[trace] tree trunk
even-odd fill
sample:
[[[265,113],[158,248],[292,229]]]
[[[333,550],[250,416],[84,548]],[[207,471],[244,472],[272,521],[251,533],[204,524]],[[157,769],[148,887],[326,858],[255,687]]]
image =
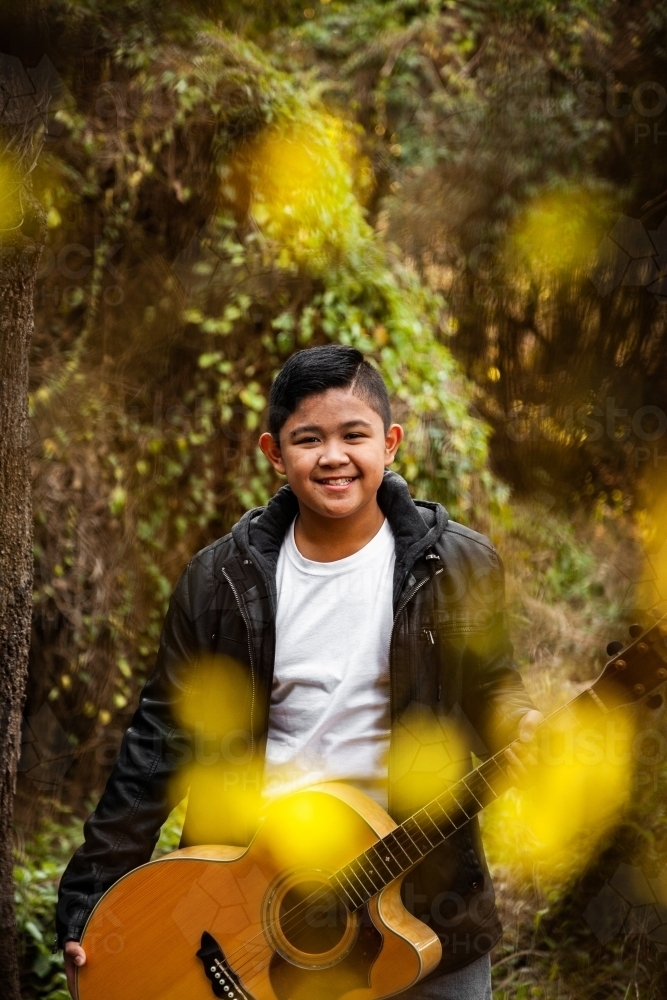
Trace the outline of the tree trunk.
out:
[[[37,267],[45,235],[44,213],[30,191],[30,175],[43,142],[49,101],[48,86],[28,75],[26,68],[39,65],[48,31],[39,0],[24,0],[14,4],[3,4],[0,13],[2,109],[0,116],[0,992],[4,1000],[20,1000],[19,968],[14,901],[13,858],[13,808],[30,642],[33,568],[31,484],[29,463],[28,382],[30,344],[34,325],[33,295]]]
[[[33,328],[33,294],[36,270],[43,241],[43,225],[40,212],[27,191],[21,198],[22,224],[18,230],[1,232],[0,261],[0,983],[3,1000],[20,1000],[14,903],[12,834],[13,802],[20,745],[21,717],[27,674],[32,602],[32,511],[29,467],[28,386],[29,349]]]
[[[50,33],[41,0],[24,0],[0,6],[0,84],[2,96],[0,116],[0,994],[4,1000],[21,1000],[13,881],[13,810],[31,629],[33,564],[31,483],[29,457],[28,383],[30,346],[34,324],[33,296],[37,268],[46,233],[45,213],[32,194],[30,176],[44,141],[50,98],[50,84],[40,69]]]

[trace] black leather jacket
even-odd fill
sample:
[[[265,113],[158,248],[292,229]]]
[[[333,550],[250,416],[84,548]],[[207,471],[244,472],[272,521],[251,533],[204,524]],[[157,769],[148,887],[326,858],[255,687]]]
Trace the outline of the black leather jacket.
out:
[[[182,844],[213,843],[246,844],[252,836],[257,820],[249,801],[257,801],[268,718],[275,646],[276,565],[283,538],[299,507],[294,493],[285,485],[266,506],[246,513],[229,534],[197,553],[180,577],[171,599],[155,668],[147,683],[98,807],[85,824],[85,841],[73,857],[61,880],[57,919],[57,943],[80,938],[93,905],[118,878],[149,859],[170,808],[190,790]],[[483,758],[516,737],[519,720],[533,706],[514,664],[506,623],[502,564],[487,538],[450,520],[440,504],[412,500],[403,478],[386,472],[377,499],[394,533],[396,552],[393,596],[395,615],[390,654],[391,740],[389,767],[389,812],[398,822],[441,791],[457,766],[471,767],[470,751]],[[444,954],[439,973],[462,967],[488,951],[502,934],[476,820],[472,820],[420,863],[404,880],[404,904],[439,934]],[[248,683],[240,688],[234,712],[216,711],[215,684],[203,712],[210,728],[211,711],[222,719],[217,755],[201,745],[202,729],[186,706],[199,668],[208,662],[209,685],[211,656],[231,658]],[[464,751],[453,751],[457,737]]]

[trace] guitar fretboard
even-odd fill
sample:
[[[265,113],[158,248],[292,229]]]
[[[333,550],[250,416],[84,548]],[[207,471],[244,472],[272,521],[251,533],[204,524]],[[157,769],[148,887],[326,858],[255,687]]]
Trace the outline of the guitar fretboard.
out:
[[[450,788],[411,816],[392,832],[331,876],[330,881],[349,909],[358,909],[383,888],[424,858],[429,852],[442,843],[456,830],[463,826],[487,804],[510,786],[506,773],[506,765],[500,754],[489,759]]]
[[[393,831],[332,875],[329,881],[349,910],[356,910],[387,885],[411,868],[481,811],[487,804],[505,792],[512,784],[507,773],[509,765],[504,748],[415,813]],[[588,689],[557,711],[541,724],[540,728],[557,728],[564,723],[578,727],[591,711],[602,714],[605,710],[590,696]]]

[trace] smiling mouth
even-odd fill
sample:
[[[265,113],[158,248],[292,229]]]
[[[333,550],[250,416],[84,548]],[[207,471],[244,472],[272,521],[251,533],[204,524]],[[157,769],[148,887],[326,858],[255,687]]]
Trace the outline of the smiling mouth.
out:
[[[317,480],[315,481],[321,485],[332,487],[343,487],[348,485],[354,481],[357,477],[338,477],[334,478],[330,478]]]

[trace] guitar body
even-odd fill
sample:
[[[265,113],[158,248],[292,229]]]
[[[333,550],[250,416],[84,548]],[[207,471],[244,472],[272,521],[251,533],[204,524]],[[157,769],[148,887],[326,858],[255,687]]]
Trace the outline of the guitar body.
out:
[[[103,896],[88,920],[81,942],[87,954],[87,964],[77,972],[78,1000],[208,1000],[212,997],[251,1000],[371,1000],[402,992],[431,971],[441,959],[441,944],[427,926],[407,912],[400,899],[401,877],[393,881],[356,912],[349,912],[327,883],[328,877],[397,827],[388,814],[362,792],[341,784],[328,783],[286,797],[273,805],[248,848],[216,846],[184,849],[138,868],[120,880]]]
[[[371,798],[343,784],[327,783],[282,798],[273,804],[248,848],[213,846],[185,849],[134,870],[111,887],[92,912],[81,939],[89,960],[77,973],[78,1000],[246,1000],[374,1000],[402,992],[434,969],[442,958],[439,938],[402,906],[400,891],[402,875],[513,783],[507,773],[513,761],[502,749],[398,826]],[[560,732],[604,723],[612,711],[637,702],[667,682],[667,616],[645,631],[631,626],[632,643],[608,662],[597,681],[543,723],[539,730]]]

